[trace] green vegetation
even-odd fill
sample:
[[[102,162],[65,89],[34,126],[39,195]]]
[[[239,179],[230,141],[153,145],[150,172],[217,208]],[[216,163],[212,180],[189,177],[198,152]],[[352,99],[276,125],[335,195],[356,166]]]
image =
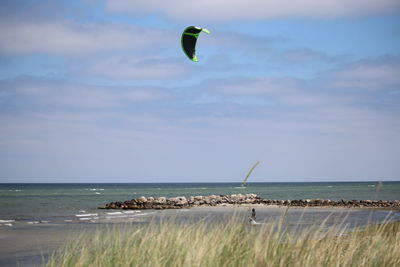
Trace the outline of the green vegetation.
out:
[[[323,226],[313,227],[301,230],[284,230],[282,222],[253,226],[233,221],[229,223],[212,225],[208,223],[197,223],[193,224],[172,222],[155,223],[147,226],[141,226],[127,225],[100,230],[95,234],[83,234],[80,238],[70,242],[65,248],[54,255],[48,262],[48,266],[158,266],[313,266],[400,266],[400,223],[388,223],[361,229],[356,229],[349,233],[343,235],[344,228],[328,228]]]

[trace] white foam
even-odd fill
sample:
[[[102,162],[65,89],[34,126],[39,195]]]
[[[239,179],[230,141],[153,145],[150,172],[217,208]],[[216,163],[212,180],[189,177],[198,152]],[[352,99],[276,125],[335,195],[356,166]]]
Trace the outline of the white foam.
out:
[[[12,227],[13,225],[10,223],[6,223],[3,225]]]
[[[79,210],[79,213],[85,213],[87,211],[83,210]]]
[[[15,222],[15,220],[0,220],[0,223],[10,223]]]
[[[86,218],[79,218],[80,221],[85,221],[96,222],[97,219],[98,221],[99,217],[88,217]]]
[[[156,212],[140,213],[139,212],[141,211],[133,211],[134,214],[131,213],[133,212],[117,214],[115,213],[109,215],[114,215],[112,216],[106,216],[105,218],[109,220],[112,219],[130,218],[132,218],[142,216],[148,215]],[[110,213],[106,213],[108,214]]]
[[[124,214],[120,214],[122,215],[107,216],[106,215],[106,219],[115,219],[128,218],[135,217],[139,215]]]
[[[126,211],[108,212],[105,214],[110,215],[115,215],[113,216],[108,216],[106,217],[110,219],[113,218],[122,218],[127,217],[131,214],[136,214],[142,212],[138,210],[128,210],[130,211]]]
[[[98,188],[92,188],[90,189],[86,189],[84,190],[95,191],[103,191],[106,190],[102,188],[96,189]]]
[[[66,222],[72,222],[72,220],[63,220]]]
[[[121,212],[109,212],[106,214],[111,215],[124,214]]]
[[[96,213],[90,213],[92,214],[89,213],[87,214],[75,214],[76,217],[85,217],[98,216],[98,214]]]
[[[95,194],[102,194],[99,192],[95,192]]]
[[[142,211],[138,210],[131,210],[127,211],[123,211],[124,215],[125,214],[139,213]],[[109,212],[108,214],[110,214]]]
[[[8,190],[11,192],[21,192],[23,190],[16,189],[14,190]]]
[[[38,221],[31,221],[26,223],[30,224],[38,224],[40,222]]]

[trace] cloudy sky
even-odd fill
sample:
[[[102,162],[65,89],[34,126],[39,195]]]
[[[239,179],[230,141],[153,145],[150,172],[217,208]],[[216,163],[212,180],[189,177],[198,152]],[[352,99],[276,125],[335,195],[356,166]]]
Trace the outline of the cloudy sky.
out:
[[[251,177],[252,182],[400,180],[400,0],[207,0],[199,1],[177,0],[87,0],[79,1],[1,0],[0,9],[0,182],[214,182],[241,181],[255,160],[262,161]],[[200,36],[197,49],[198,63],[189,61],[181,51],[180,40],[182,29],[191,25],[207,28],[212,34]]]

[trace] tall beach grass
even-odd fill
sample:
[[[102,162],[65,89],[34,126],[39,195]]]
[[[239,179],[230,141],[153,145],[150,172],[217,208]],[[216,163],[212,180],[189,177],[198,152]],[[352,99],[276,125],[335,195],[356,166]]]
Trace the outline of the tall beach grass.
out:
[[[84,234],[79,238],[68,242],[66,246],[51,257],[46,266],[182,266],[337,266],[400,266],[400,223],[386,223],[365,228],[357,228],[347,231],[344,225],[333,227],[328,227],[321,225],[300,229],[285,229],[283,220],[273,223],[254,226],[234,219],[224,224],[218,223],[214,225],[205,222],[189,223],[181,223],[168,221],[160,223],[155,223],[145,226],[125,225],[99,230],[94,234]]]

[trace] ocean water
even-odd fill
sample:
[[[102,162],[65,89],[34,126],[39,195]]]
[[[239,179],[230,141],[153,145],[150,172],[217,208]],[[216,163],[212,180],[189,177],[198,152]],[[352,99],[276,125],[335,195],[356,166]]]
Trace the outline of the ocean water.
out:
[[[221,195],[255,193],[266,199],[306,199],[319,198],[335,200],[345,199],[349,200],[356,199],[369,199],[396,200],[400,199],[400,182],[384,182],[380,184],[376,182],[305,182],[303,183],[249,183],[246,189],[238,188],[240,183],[157,183],[141,184],[137,183],[127,184],[115,184],[111,183],[93,184],[0,184],[0,225],[3,224],[19,222],[23,223],[52,222],[89,221],[102,218],[138,216],[140,212],[128,211],[123,212],[99,210],[98,207],[112,201],[124,201],[143,196],[165,197],[207,195]]]

